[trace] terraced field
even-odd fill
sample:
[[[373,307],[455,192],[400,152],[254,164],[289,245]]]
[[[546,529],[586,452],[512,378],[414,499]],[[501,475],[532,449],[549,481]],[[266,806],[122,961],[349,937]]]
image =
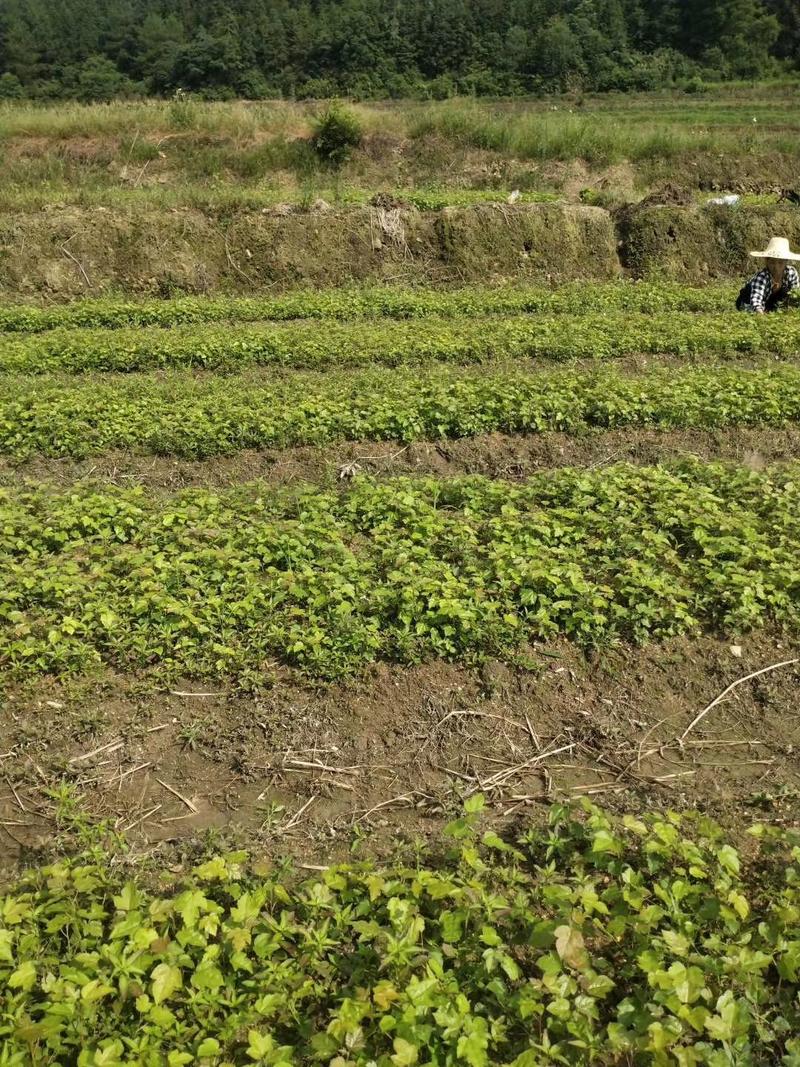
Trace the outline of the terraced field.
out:
[[[800,315],[736,316],[733,287],[624,282],[549,289],[335,290],[262,297],[134,301],[111,297],[49,307],[10,304],[0,311],[0,761],[8,790],[0,799],[0,829],[8,862],[93,846],[95,852],[30,874],[0,906],[0,1064],[395,1064],[797,1064],[798,898],[794,871],[800,774],[794,713],[800,625]],[[257,856],[286,857],[321,873],[294,897],[282,871],[243,873],[241,845]],[[438,838],[443,825],[452,848],[426,868],[411,841]],[[735,843],[699,816],[638,816],[648,809],[702,809],[724,822]],[[743,827],[760,815],[761,859],[741,844]],[[597,796],[627,818],[562,803]],[[402,864],[391,873],[368,864],[401,848]],[[229,851],[191,874],[190,859]],[[124,885],[129,862],[145,882]]]

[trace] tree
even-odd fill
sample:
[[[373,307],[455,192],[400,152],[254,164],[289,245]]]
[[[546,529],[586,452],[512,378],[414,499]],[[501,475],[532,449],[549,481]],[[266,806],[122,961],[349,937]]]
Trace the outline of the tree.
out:
[[[15,76],[27,96],[81,96],[130,91],[132,80],[143,83],[150,92],[168,95],[179,86],[207,96],[260,96],[277,89],[287,94],[350,91],[363,95],[400,94],[445,95],[455,90],[488,93],[562,90],[577,84],[589,89],[646,87],[667,84],[676,76],[751,77],[782,67],[800,69],[800,0],[179,0],[0,0],[0,70]]]
[[[146,79],[150,92],[163,93],[172,85],[173,73],[178,56],[185,39],[183,28],[179,19],[174,14],[164,17],[152,11],[143,21],[138,33],[137,48],[137,72],[140,78]]]
[[[9,72],[5,72],[0,77],[0,100],[15,100],[20,99],[24,96],[24,92],[22,84],[17,76]]]
[[[774,51],[777,56],[793,63],[796,67],[800,67],[800,4],[795,0],[766,0],[766,6],[779,22],[779,33],[774,46]]]
[[[118,96],[131,91],[132,85],[109,59],[101,55],[92,55],[86,59],[77,71],[76,84],[76,94],[79,99],[86,102],[99,102],[111,100]]]
[[[534,72],[542,83],[557,91],[564,91],[569,88],[572,81],[583,74],[585,67],[580,39],[574,34],[566,18],[556,17],[549,22],[537,38],[534,48]]]

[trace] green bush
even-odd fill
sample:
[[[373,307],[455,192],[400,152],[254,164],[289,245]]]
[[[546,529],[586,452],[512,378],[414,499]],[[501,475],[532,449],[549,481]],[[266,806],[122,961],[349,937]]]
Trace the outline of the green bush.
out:
[[[684,91],[688,94],[701,94],[707,91],[707,85],[699,76],[695,75],[684,84]]]
[[[321,165],[334,169],[340,169],[351,157],[353,150],[361,144],[363,137],[363,131],[357,116],[337,103],[332,103],[321,117],[315,120],[310,144]]]
[[[10,72],[5,72],[0,77],[0,101],[5,100],[17,100],[22,98],[24,94],[23,86],[18,77]]]

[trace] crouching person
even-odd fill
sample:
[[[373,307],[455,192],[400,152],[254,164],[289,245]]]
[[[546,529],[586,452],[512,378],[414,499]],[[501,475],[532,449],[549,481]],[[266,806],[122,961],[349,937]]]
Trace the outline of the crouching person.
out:
[[[787,238],[773,237],[765,251],[749,253],[752,257],[765,260],[764,266],[742,287],[736,302],[737,310],[761,314],[774,311],[786,304],[790,293],[795,290],[800,290],[800,275],[791,262],[800,260],[800,255],[792,252]]]

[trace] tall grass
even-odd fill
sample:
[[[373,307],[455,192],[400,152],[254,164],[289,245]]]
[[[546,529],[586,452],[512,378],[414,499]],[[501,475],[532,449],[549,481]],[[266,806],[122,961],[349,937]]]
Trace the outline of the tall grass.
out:
[[[67,102],[43,106],[27,102],[0,102],[0,138],[36,137],[53,139],[106,136],[126,136],[137,130],[141,136],[169,133],[192,133],[246,140],[262,139],[266,136],[297,136],[309,133],[312,119],[322,105],[307,102],[271,101],[202,102],[187,98],[180,100],[115,101],[110,103],[90,104]],[[390,129],[398,134],[404,124],[403,111],[365,105],[352,105],[366,130]]]
[[[496,109],[473,101],[456,100],[430,106],[412,125],[410,132],[413,138],[434,134],[460,145],[488,150],[522,159],[543,161],[581,159],[593,164],[606,164],[624,161],[668,160],[691,154],[741,151],[743,147],[742,130],[696,126],[686,122],[660,122],[657,115],[648,125],[626,121],[612,114],[572,112],[556,109],[550,112]],[[785,130],[780,132],[757,128],[757,124],[748,126],[744,149],[773,149],[800,157],[800,139],[787,136]]]

